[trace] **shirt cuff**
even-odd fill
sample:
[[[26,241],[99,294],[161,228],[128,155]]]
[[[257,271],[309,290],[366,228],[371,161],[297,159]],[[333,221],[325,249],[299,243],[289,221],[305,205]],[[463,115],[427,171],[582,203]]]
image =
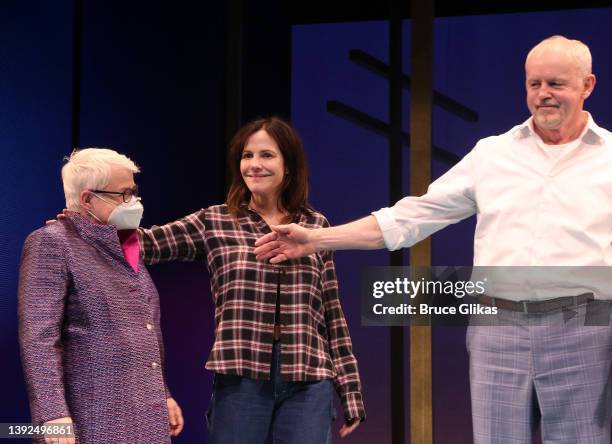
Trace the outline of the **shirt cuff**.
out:
[[[354,419],[360,419],[360,421],[364,421],[366,417],[362,398],[362,394],[359,392],[351,392],[341,397],[342,407],[343,405],[344,417],[345,421],[348,422]]]
[[[387,207],[371,213],[376,219],[383,237],[386,248],[391,251],[396,250],[402,247],[403,237],[399,228],[396,223],[392,208]]]

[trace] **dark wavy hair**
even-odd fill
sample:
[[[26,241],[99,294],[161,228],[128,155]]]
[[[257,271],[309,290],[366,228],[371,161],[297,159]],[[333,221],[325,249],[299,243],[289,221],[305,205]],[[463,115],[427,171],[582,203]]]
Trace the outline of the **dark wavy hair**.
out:
[[[278,207],[288,212],[290,220],[296,220],[300,212],[309,208],[307,200],[309,187],[307,165],[302,141],[297,133],[288,123],[277,117],[269,117],[255,120],[248,123],[238,130],[230,142],[228,160],[228,165],[231,177],[231,181],[226,201],[230,211],[234,216],[238,216],[241,206],[250,202],[251,194],[243,179],[240,170],[240,164],[244,148],[249,138],[255,133],[263,129],[277,144],[282,155],[285,168],[287,172],[283,179],[279,196]]]

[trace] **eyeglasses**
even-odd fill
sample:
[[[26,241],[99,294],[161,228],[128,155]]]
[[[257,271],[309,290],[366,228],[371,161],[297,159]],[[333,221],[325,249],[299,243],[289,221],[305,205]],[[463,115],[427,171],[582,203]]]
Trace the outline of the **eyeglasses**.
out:
[[[107,194],[121,196],[124,203],[127,203],[131,201],[132,197],[139,197],[138,187],[136,184],[132,189],[128,189],[122,192],[118,192],[102,190],[88,190],[91,192],[101,194]]]

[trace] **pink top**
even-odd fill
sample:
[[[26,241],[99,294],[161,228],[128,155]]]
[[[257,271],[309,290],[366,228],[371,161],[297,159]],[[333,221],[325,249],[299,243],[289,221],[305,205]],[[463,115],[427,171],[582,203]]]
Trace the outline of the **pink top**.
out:
[[[124,256],[126,260],[137,274],[138,271],[138,264],[140,251],[139,242],[139,238],[137,230],[119,230],[118,234],[121,246]]]

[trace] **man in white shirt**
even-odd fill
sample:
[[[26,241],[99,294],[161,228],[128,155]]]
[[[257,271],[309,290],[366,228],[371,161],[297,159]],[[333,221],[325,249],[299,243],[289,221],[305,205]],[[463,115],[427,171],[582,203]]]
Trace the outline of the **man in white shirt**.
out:
[[[483,139],[460,162],[431,184],[426,195],[405,197],[392,207],[379,210],[364,218],[338,227],[308,230],[293,224],[274,227],[274,231],[258,240],[255,252],[261,260],[270,259],[274,263],[324,250],[386,248],[393,250],[411,246],[450,224],[477,213],[474,247],[474,266],[609,266],[612,262],[612,133],[596,125],[582,106],[593,90],[597,80],[591,71],[591,56],[588,47],[579,41],[553,35],[530,50],[525,62],[527,102],[532,117],[504,134]],[[526,294],[487,295],[486,302],[500,308],[505,325],[496,327],[469,327],[467,341],[469,354],[474,441],[478,443],[530,442],[539,419],[543,442],[592,443],[610,443],[611,396],[608,392],[612,355],[612,328],[608,326],[585,326],[586,297],[581,273],[567,274],[559,285],[548,282],[545,289],[535,287]],[[591,287],[596,298],[606,299],[606,289]],[[563,312],[569,308],[578,314],[568,321]]]

